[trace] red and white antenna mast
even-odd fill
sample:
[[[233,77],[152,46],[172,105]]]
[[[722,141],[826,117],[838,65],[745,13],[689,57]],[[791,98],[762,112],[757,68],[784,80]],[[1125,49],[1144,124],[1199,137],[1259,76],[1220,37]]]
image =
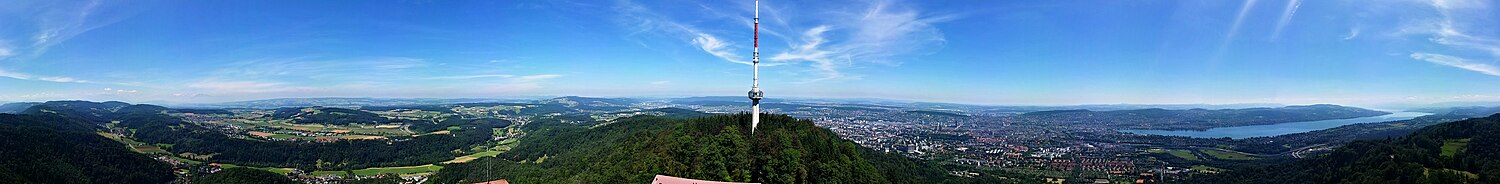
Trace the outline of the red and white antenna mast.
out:
[[[749,92],[749,97],[752,101],[752,112],[751,133],[753,133],[760,120],[760,114],[759,101],[763,98],[763,93],[758,86],[758,54],[758,0],[756,0],[754,10],[754,40],[752,62],[753,72],[753,84],[751,89]]]

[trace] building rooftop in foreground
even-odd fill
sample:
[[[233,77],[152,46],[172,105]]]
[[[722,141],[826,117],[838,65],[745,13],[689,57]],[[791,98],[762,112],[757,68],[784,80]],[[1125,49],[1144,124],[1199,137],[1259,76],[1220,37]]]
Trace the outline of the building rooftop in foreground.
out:
[[[661,175],[656,175],[651,183],[652,184],[759,184],[757,183],[748,183],[726,182],[701,180],[683,178]]]
[[[506,180],[502,179],[501,180],[497,180],[485,182],[475,183],[476,184],[508,184],[510,183]]]

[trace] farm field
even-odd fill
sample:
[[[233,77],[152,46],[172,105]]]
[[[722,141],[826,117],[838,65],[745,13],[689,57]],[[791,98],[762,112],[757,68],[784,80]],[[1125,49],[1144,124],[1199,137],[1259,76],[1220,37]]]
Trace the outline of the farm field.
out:
[[[1260,158],[1252,156],[1239,153],[1218,150],[1212,149],[1200,149],[1199,151],[1203,153],[1218,159],[1227,160],[1255,160]]]
[[[374,176],[384,174],[391,174],[404,175],[436,172],[444,167],[427,163],[427,165],[396,167],[389,167],[371,168],[355,170],[351,171],[356,175],[361,176]],[[347,172],[343,171],[315,171],[310,175],[317,176],[330,175],[347,176]]]

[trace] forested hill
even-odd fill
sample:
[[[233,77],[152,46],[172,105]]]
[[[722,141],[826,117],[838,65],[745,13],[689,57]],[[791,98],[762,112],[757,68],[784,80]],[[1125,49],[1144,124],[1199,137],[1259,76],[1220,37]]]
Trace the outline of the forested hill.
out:
[[[1274,108],[1255,108],[1208,110],[1204,109],[1172,110],[1155,108],[1149,109],[1106,111],[1074,110],[1043,111],[1026,113],[1021,116],[1039,122],[1053,122],[1067,124],[1101,124],[1118,128],[1137,129],[1182,130],[1204,130],[1209,128],[1272,124],[1292,122],[1341,119],[1385,115],[1390,113],[1359,108],[1334,105],[1321,104],[1317,105],[1293,106]]]
[[[468,183],[504,179],[517,183],[647,183],[657,174],[706,180],[773,183],[946,183],[965,182],[965,178],[950,177],[936,165],[899,156],[875,152],[838,137],[828,130],[814,126],[810,121],[779,115],[764,116],[759,128],[752,134],[746,125],[749,120],[749,114],[737,114],[688,119],[672,119],[649,117],[638,117],[592,128],[553,122],[536,122],[523,127],[528,133],[516,148],[497,157],[490,157],[464,164],[449,165],[431,178],[430,183]]]
[[[172,168],[145,155],[132,152],[124,145],[95,133],[95,125],[89,123],[52,114],[23,115],[7,114],[0,114],[0,159],[0,180],[9,183],[165,183],[173,180]]]
[[[1195,183],[1500,183],[1500,113],[1482,118],[1475,118],[1429,126],[1403,138],[1371,141],[1357,141],[1337,149],[1328,155],[1294,162],[1289,164],[1263,167],[1245,168],[1208,177],[1193,178]]]

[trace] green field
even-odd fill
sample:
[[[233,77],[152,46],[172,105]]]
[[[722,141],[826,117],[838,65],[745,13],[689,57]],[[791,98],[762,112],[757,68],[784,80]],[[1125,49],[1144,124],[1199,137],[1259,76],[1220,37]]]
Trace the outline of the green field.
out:
[[[429,164],[427,165],[416,166],[396,167],[368,168],[368,169],[353,170],[354,174],[360,176],[374,176],[384,174],[395,174],[400,175],[436,172],[444,167],[440,166]],[[345,176],[347,172],[341,171],[316,171],[312,173],[313,176],[332,175]]]
[[[285,175],[289,174],[293,169],[294,168],[272,168],[252,167],[247,167],[245,168],[249,168],[268,171],[280,174]],[[244,167],[246,166],[241,166],[233,164],[219,164],[220,167],[226,169],[231,168]]]
[[[1206,154],[1218,159],[1225,160],[1256,160],[1260,158],[1240,153],[1225,151],[1218,150],[1214,149],[1202,149],[1198,151]]]
[[[1453,157],[1458,153],[1463,151],[1467,146],[1471,139],[1455,139],[1453,140],[1448,140],[1444,141],[1444,143],[1441,147],[1441,151],[1440,155],[1444,157]]]
[[[1200,158],[1193,154],[1192,151],[1186,150],[1177,150],[1173,149],[1175,150],[1167,150],[1165,151],[1171,155],[1191,161],[1196,161],[1200,160]]]
[[[168,157],[172,159],[187,163],[197,165],[197,164],[201,164],[204,162],[189,159],[180,157],[175,155],[169,155]]]
[[[1197,170],[1201,172],[1210,173],[1216,173],[1224,171],[1222,170],[1224,169],[1209,166],[1201,165],[1196,165],[1191,167],[1191,169]]]
[[[489,150],[491,151],[486,151],[464,156],[458,157],[451,161],[443,162],[445,164],[458,163],[462,163],[474,160],[479,158],[486,157],[490,157],[498,155],[505,152],[504,150]]]

